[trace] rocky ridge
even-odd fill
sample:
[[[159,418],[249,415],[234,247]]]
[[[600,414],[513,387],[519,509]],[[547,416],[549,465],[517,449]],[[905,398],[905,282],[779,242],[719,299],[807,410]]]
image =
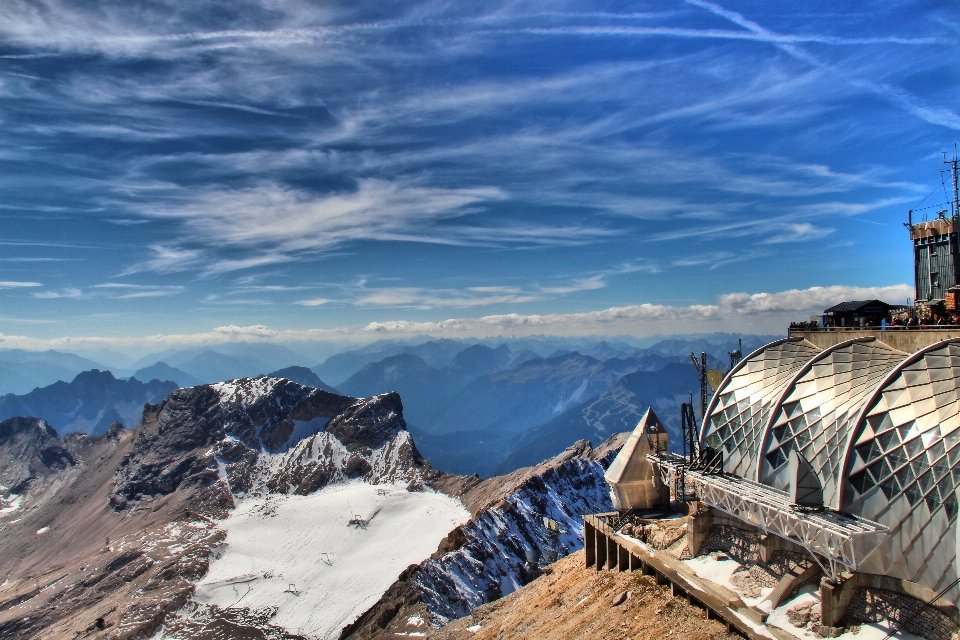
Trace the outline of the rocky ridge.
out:
[[[0,463],[4,476],[0,517],[0,635],[29,638],[85,637],[128,638],[151,636],[169,613],[189,604],[195,581],[206,574],[211,555],[224,538],[216,523],[235,505],[234,496],[274,493],[308,493],[344,479],[359,478],[372,483],[406,481],[415,489],[427,483],[463,488],[474,483],[435,472],[421,457],[405,428],[400,397],[394,393],[359,400],[300,385],[282,378],[267,376],[176,390],[158,404],[146,404],[140,424],[131,432],[116,424],[101,437],[73,434],[61,439],[53,428],[36,418],[17,418],[0,423]],[[236,624],[214,615],[211,630]]]
[[[478,607],[513,593],[532,578],[525,565],[529,551],[537,557],[562,558],[583,548],[582,514],[613,510],[603,473],[621,447],[626,434],[617,434],[595,450],[588,441],[579,441],[558,456],[539,465],[477,483],[460,494],[474,516],[469,522],[451,532],[430,559],[408,568],[375,605],[343,632],[342,638],[370,639],[392,637],[394,633],[409,633],[405,620],[419,618],[437,626],[466,615]],[[559,530],[553,534],[545,524],[544,517],[553,520]]]
[[[270,492],[306,494],[346,478],[360,478],[373,483],[404,479],[412,481],[430,474],[430,469],[413,444],[406,430],[400,397],[395,392],[360,400],[301,385],[282,378],[264,376],[177,390],[157,405],[147,405],[136,433],[130,455],[122,461],[116,475],[112,504],[117,510],[142,499],[212,484],[223,478],[225,497]]]

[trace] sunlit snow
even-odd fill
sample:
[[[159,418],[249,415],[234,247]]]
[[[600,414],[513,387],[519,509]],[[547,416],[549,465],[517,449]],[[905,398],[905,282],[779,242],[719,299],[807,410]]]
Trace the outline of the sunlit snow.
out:
[[[279,495],[241,500],[232,515],[218,524],[227,531],[226,543],[204,579],[197,586],[195,601],[222,607],[239,606],[253,609],[279,607],[271,623],[297,633],[320,638],[339,638],[340,630],[373,605],[406,567],[428,558],[449,531],[468,520],[470,515],[459,500],[435,492],[407,492],[404,484],[372,485],[358,480],[329,486],[308,496]],[[358,516],[366,522],[364,527],[348,524]]]

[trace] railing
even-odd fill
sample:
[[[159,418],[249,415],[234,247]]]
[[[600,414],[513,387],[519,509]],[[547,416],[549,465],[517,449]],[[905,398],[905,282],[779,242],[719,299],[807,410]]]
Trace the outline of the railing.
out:
[[[828,327],[818,326],[814,327],[792,326],[788,328],[789,331],[806,332],[848,332],[871,331],[907,331],[930,330],[960,330],[960,324],[925,324],[908,326],[900,325],[888,325],[884,327],[880,326],[848,327]]]

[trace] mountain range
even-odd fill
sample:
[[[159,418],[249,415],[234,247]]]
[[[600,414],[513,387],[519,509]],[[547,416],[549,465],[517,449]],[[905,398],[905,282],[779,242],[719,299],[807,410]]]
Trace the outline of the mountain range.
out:
[[[359,395],[333,393],[316,372],[290,363],[268,375],[178,387],[175,382],[123,380],[108,371],[92,370],[23,395],[0,398],[0,407],[17,414],[0,422],[0,533],[0,637],[238,637],[290,638],[327,637],[386,638],[421,620],[439,624],[513,592],[526,581],[526,553],[566,555],[582,547],[581,514],[611,510],[603,472],[643,410],[653,405],[676,442],[678,406],[697,388],[697,375],[682,345],[642,348],[602,343],[538,354],[517,345],[433,341],[365,363],[340,382]],[[252,355],[170,353],[138,368],[192,375],[185,365],[195,358],[231,366]],[[117,415],[134,398],[139,405],[138,419],[106,423],[110,406]],[[722,352],[710,355],[710,366],[725,369]],[[494,477],[449,473],[455,467]],[[412,411],[421,424],[406,424]]]
[[[448,339],[407,342],[380,342],[332,356],[311,369],[294,363],[300,356],[282,345],[234,342],[205,349],[174,349],[147,355],[134,363],[128,391],[119,391],[125,381],[113,370],[114,379],[97,378],[105,389],[95,393],[88,387],[82,400],[69,382],[39,386],[29,400],[3,399],[10,408],[3,416],[32,412],[58,429],[103,432],[114,420],[131,427],[143,402],[158,402],[172,387],[140,389],[141,380],[171,381],[181,388],[270,373],[307,386],[362,397],[397,391],[403,399],[405,416],[421,450],[436,468],[457,473],[487,475],[506,472],[559,453],[574,440],[602,441],[606,435],[627,427],[649,406],[655,407],[669,429],[676,428],[678,405],[685,393],[694,392],[699,387],[688,354],[707,350],[711,367],[727,370],[727,352],[736,348],[741,337],[745,354],[769,338],[718,334],[687,338],[673,337],[642,347],[612,340],[591,342],[583,339],[532,339],[468,342]],[[68,367],[89,366],[93,361],[70,353],[0,350],[0,386],[4,380],[3,357],[25,373],[33,365],[70,382],[79,375]],[[17,383],[21,389],[29,384],[21,376]],[[645,372],[661,372],[650,376],[636,375]],[[324,382],[340,379],[336,386]]]
[[[51,385],[36,389],[24,395],[8,394],[0,398],[0,420],[20,416],[41,417],[61,434],[78,432],[101,435],[115,422],[131,428],[139,422],[145,403],[156,402],[170,394],[177,386],[175,382],[155,379],[145,383],[136,378],[117,380],[111,372],[94,369],[78,374],[69,382],[59,381]]]

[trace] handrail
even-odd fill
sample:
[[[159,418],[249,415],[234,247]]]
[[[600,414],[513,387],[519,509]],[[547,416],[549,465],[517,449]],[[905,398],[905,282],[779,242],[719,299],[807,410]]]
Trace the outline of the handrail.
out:
[[[927,324],[908,326],[900,325],[887,325],[883,327],[878,326],[860,327],[787,327],[790,332],[851,332],[874,331],[908,331],[931,330],[960,330],[960,325],[956,324],[945,325]]]

